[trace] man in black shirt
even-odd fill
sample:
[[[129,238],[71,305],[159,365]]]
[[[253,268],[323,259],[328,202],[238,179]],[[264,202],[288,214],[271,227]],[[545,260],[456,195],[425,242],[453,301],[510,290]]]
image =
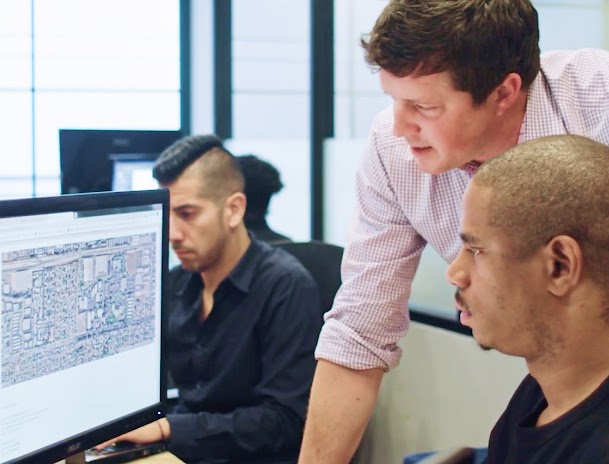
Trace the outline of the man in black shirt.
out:
[[[471,327],[475,338],[482,347],[525,358],[529,372],[491,433],[487,463],[541,464],[564,463],[596,464],[609,462],[609,147],[579,136],[555,136],[524,143],[480,167],[466,191],[463,201],[462,233],[463,249],[448,269],[448,277],[457,287],[456,300],[462,323]]]
[[[296,259],[287,253],[250,237],[243,222],[246,205],[241,172],[235,159],[215,136],[188,136],[176,142],[161,154],[153,170],[154,177],[170,190],[170,242],[182,265],[171,271],[169,281],[168,365],[181,397],[176,411],[165,418],[123,436],[120,440],[143,442],[167,440],[173,453],[188,463],[295,463],[302,436],[306,405],[315,365],[313,354],[322,321],[318,290],[312,278]]]

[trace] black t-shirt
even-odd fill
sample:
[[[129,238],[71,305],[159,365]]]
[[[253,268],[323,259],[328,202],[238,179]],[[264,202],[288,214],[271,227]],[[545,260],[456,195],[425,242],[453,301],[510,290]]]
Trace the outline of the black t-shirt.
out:
[[[600,464],[609,463],[609,378],[604,381],[595,392],[566,414],[546,425],[535,427],[536,421],[547,404],[540,387],[534,378],[528,375],[519,386],[508,406],[491,433],[487,464]]]

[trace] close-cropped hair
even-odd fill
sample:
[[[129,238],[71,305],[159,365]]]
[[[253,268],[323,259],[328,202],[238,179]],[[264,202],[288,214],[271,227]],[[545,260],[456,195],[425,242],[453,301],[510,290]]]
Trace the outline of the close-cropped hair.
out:
[[[224,146],[221,140],[216,135],[190,135],[180,139],[163,151],[157,159],[153,168],[153,176],[161,185],[168,186],[177,180],[187,169],[192,168],[195,174],[200,180],[200,196],[219,202],[235,192],[243,192],[244,182],[240,167],[235,158]]]
[[[257,219],[262,219],[266,215],[271,197],[283,188],[279,172],[273,165],[251,154],[236,156],[245,180],[245,187],[244,191],[247,198],[247,205],[246,218]]]
[[[540,138],[516,146],[498,157],[486,162],[479,168],[472,181],[475,185],[490,188],[489,224],[502,230],[510,239],[516,259],[526,259],[556,236],[565,235],[574,239],[582,249],[586,271],[592,279],[609,291],[609,147],[584,137],[573,135],[560,135]]]
[[[380,68],[398,77],[428,75],[445,71],[450,74],[455,88],[470,94],[475,105],[481,105],[511,72],[521,76],[523,89],[528,89],[539,72],[540,63],[538,15],[530,0],[391,0],[378,18],[371,32],[361,38],[367,62],[374,68]]]

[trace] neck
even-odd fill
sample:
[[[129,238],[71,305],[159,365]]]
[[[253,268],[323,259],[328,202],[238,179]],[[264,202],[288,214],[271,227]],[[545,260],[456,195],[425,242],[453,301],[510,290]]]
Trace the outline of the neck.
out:
[[[508,109],[504,115],[492,129],[493,134],[489,134],[495,142],[487,147],[484,154],[473,161],[481,163],[496,157],[511,148],[517,145],[523,121],[525,116],[527,103],[528,91],[522,91],[513,105]]]
[[[213,294],[222,281],[230,274],[244,255],[250,245],[251,240],[244,225],[242,223],[233,234],[229,234],[222,254],[218,262],[208,269],[201,273],[201,277],[204,283],[205,291]]]
[[[609,333],[603,320],[598,320],[596,327],[590,327],[585,330],[579,330],[580,336],[562,339],[560,346],[552,355],[533,361],[527,360],[529,371],[539,384],[542,390],[548,405],[540,417],[537,425],[542,425],[556,419],[576,406],[592,394],[609,375]],[[566,321],[566,323],[575,323],[575,321]]]

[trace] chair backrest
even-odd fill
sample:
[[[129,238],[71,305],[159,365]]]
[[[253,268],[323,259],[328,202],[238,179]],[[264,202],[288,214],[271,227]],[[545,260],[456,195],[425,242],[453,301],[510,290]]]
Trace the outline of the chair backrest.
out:
[[[339,246],[326,243],[319,241],[311,241],[309,242],[288,242],[278,243],[274,245],[285,250],[297,258],[308,271],[316,282],[320,293],[322,308],[324,313],[331,309],[336,293],[341,284],[341,279],[340,270],[343,253],[343,248]]]

